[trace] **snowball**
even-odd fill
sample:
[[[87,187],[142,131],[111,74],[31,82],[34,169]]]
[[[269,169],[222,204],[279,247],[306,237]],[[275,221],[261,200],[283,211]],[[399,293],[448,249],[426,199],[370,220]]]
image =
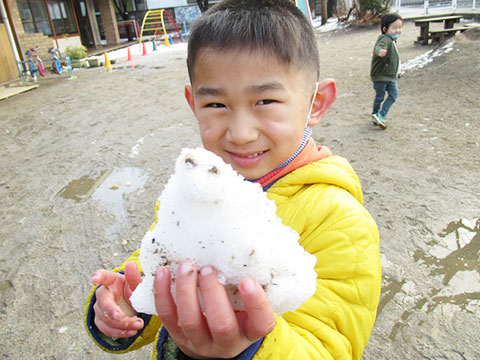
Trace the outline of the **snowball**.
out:
[[[267,198],[260,185],[246,181],[218,156],[202,148],[194,149],[183,149],[176,162],[175,173],[171,176],[162,193],[155,227],[146,233],[142,241],[139,257],[145,276],[130,298],[133,306],[138,312],[156,314],[153,292],[153,282],[157,266],[169,266],[172,273],[172,293],[175,297],[175,281],[178,264],[187,258],[196,263],[198,269],[209,264],[217,270],[219,281],[225,285],[234,310],[244,310],[237,288],[239,281],[247,276],[255,278],[264,289],[274,311],[280,313],[296,310],[302,303],[314,294],[316,287],[315,256],[308,253],[298,243],[299,236],[294,230],[282,224],[281,219],[277,216],[275,203]]]

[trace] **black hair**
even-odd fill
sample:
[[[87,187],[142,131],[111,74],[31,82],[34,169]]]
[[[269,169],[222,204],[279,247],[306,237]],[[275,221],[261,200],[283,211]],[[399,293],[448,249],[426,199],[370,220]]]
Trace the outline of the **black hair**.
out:
[[[267,55],[275,55],[277,59],[287,65],[295,64],[309,74],[314,73],[318,81],[319,73],[319,55],[313,28],[304,15],[293,3],[287,0],[224,0],[211,8],[198,19],[194,23],[188,43],[188,52],[187,63],[190,81],[193,81],[193,71],[196,58],[200,50],[207,48],[223,51],[232,49],[261,50]]]
[[[398,20],[403,20],[401,16],[395,13],[389,13],[382,16],[381,25],[381,30],[382,34],[385,34],[388,30],[390,25],[394,22]],[[386,28],[386,32],[385,30]]]

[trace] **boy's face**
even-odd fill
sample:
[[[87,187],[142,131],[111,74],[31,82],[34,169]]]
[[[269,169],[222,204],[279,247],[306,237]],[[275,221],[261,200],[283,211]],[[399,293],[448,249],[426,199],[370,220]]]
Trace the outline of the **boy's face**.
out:
[[[389,27],[388,28],[387,33],[392,34],[396,34],[400,35],[402,33],[403,25],[403,21],[400,19],[399,19],[392,23],[391,23]]]
[[[198,121],[202,142],[205,148],[215,153],[247,179],[253,180],[262,177],[290,158],[298,148],[303,137],[306,120],[313,96],[313,81],[307,86],[304,73],[281,63],[273,57],[267,57],[262,52],[245,50],[240,51],[234,50],[221,52],[207,48],[199,52],[193,71],[193,85],[187,85],[185,91],[186,97]]]

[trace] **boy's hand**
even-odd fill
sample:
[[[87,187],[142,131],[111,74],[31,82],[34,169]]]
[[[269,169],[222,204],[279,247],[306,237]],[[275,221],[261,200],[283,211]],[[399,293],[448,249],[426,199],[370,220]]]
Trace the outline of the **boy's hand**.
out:
[[[92,276],[92,281],[94,285],[101,285],[96,291],[96,302],[94,306],[95,317],[94,322],[98,329],[104,334],[114,339],[130,337],[136,335],[137,331],[143,328],[143,320],[135,316],[136,314],[130,303],[129,299],[133,291],[142,280],[140,272],[135,262],[128,262],[124,270],[125,275],[105,270],[98,270]]]
[[[382,49],[378,52],[378,56],[381,57],[385,57],[387,53],[387,50],[386,49]]]
[[[157,312],[165,327],[179,348],[187,355],[194,358],[232,358],[239,354],[254,342],[272,331],[276,321],[274,313],[264,291],[253,278],[244,278],[238,286],[246,311],[237,312],[233,310],[224,287],[218,280],[215,269],[211,267],[203,267],[198,274],[194,264],[190,260],[186,260],[179,265],[176,287],[176,304],[171,294],[171,273],[167,267],[158,267],[154,283],[154,289],[156,308]],[[204,307],[202,312],[197,291],[197,284],[199,285]]]

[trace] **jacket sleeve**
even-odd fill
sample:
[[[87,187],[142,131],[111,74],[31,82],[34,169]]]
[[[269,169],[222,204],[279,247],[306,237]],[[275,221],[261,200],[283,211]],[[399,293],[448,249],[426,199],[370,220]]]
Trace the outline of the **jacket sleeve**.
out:
[[[123,353],[135,350],[152,342],[158,335],[161,324],[160,320],[156,315],[141,314],[137,315],[144,320],[145,327],[138,332],[136,336],[130,338],[114,340],[100,332],[95,325],[94,320],[95,314],[93,308],[96,301],[96,292],[98,286],[92,288],[86,301],[84,316],[84,322],[87,332],[98,347],[105,351],[117,353]],[[131,261],[135,261],[142,272],[138,258],[140,250],[138,249],[119,267],[113,270],[115,272],[123,273],[126,264]],[[159,205],[158,200],[155,207],[155,220],[150,229],[154,227],[157,221],[157,212]]]
[[[381,272],[378,229],[372,218],[359,202],[348,192],[334,186],[319,184],[323,189],[311,192],[312,196],[302,204],[297,203],[296,210],[289,214],[278,214],[283,219],[291,219],[289,225],[301,234],[300,244],[309,252],[317,257],[316,269],[317,274],[316,293],[299,308],[278,318],[273,332],[266,336],[254,359],[326,359],[360,359],[374,325],[381,287]]]
[[[373,55],[378,57],[379,51],[383,49],[389,50],[389,46],[388,37],[386,36],[380,36],[380,37],[377,41],[374,47],[374,51],[372,52],[375,54]]]
[[[101,333],[94,324],[94,320],[95,314],[93,309],[96,299],[96,292],[98,286],[92,288],[86,302],[85,308],[84,319],[85,326],[88,333],[97,346],[99,346],[103,351],[118,353],[123,353],[137,349],[152,342],[157,335],[161,324],[160,320],[155,315],[141,314],[138,315],[144,320],[145,327],[138,332],[136,336],[129,338],[115,340]],[[119,267],[112,271],[123,273],[126,263],[132,261],[136,261],[139,268],[138,258],[139,250],[137,250]]]

